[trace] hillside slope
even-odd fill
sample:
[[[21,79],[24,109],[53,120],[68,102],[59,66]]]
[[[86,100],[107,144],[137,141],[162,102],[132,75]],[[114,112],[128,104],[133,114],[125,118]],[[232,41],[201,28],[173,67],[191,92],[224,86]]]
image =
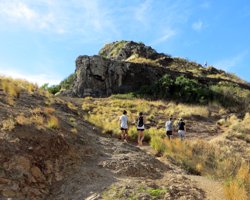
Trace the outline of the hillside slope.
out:
[[[85,113],[81,108],[81,100],[56,98],[33,85],[23,81],[0,78],[0,128],[0,198],[29,199],[88,199],[126,199],[133,195],[146,199],[204,199],[204,192],[191,181],[182,175],[183,171],[171,164],[164,164],[133,145],[127,144],[100,134],[100,130],[82,119]],[[162,181],[159,186],[155,180]],[[112,191],[120,192],[114,194]],[[138,194],[137,189],[140,189]]]

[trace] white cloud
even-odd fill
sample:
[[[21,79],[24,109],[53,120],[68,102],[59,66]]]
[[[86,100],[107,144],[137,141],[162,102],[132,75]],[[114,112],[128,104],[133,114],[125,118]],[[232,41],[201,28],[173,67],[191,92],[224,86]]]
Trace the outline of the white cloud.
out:
[[[151,7],[152,0],[144,0],[144,2],[137,7],[136,6],[135,15],[135,19],[145,25],[147,24],[148,20],[148,16],[149,10]]]
[[[24,3],[20,2],[12,3],[4,1],[0,3],[0,6],[1,14],[6,16],[9,18],[7,19],[14,20],[14,21],[21,20],[30,21],[36,18],[37,16],[36,12],[35,12],[26,5]]]
[[[72,33],[81,32],[87,34],[95,32],[99,32],[100,33],[106,30],[116,33],[117,30],[113,22],[112,16],[110,16],[111,10],[103,4],[98,0],[73,0],[69,1],[55,0],[38,0],[34,2],[33,0],[0,0],[0,21],[5,22],[5,24],[12,25],[16,27],[15,25],[19,25],[35,30],[44,30],[53,32],[61,34],[64,33]]]
[[[34,30],[41,29],[39,30],[44,29],[48,30],[52,29],[56,32],[60,33],[62,32],[62,28],[58,22],[56,20],[56,14],[49,11],[43,11],[36,8],[31,2],[32,1],[18,0],[20,1],[15,0],[11,1],[3,0],[0,3],[0,18],[3,24],[4,21],[8,26],[13,25],[13,27],[15,27],[24,26]],[[48,8],[49,4],[49,1],[44,1],[44,6]]]
[[[193,23],[192,26],[193,30],[197,31],[201,31],[202,30],[204,26],[202,21],[200,20],[198,21]]]
[[[242,62],[249,53],[248,51],[243,51],[245,52],[242,52],[233,57],[229,58],[223,59],[215,63],[214,65],[224,70],[232,70],[232,68],[234,68]]]
[[[168,40],[172,37],[176,35],[177,33],[176,31],[172,29],[167,29],[169,30],[166,30],[164,34],[160,37],[154,40],[151,44],[151,45],[155,45],[166,42]]]

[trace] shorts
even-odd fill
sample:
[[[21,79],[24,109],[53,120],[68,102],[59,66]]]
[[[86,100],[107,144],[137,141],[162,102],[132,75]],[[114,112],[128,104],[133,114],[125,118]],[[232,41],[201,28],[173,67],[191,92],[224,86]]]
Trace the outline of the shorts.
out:
[[[142,126],[137,126],[137,131],[144,131],[145,127],[144,125]]]
[[[184,138],[185,136],[185,131],[183,130],[178,130],[178,134],[180,138]]]
[[[128,130],[128,128],[122,128],[121,126],[120,130]]]
[[[172,131],[166,131],[166,135],[172,135]]]

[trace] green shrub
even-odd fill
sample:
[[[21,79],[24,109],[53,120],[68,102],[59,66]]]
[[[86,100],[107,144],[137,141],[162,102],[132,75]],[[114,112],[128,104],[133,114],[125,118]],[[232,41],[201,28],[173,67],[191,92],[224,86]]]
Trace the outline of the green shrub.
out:
[[[73,83],[75,79],[76,75],[75,73],[74,73],[70,75],[62,81],[59,83],[61,84],[59,84],[62,89],[69,89]]]
[[[60,85],[55,85],[49,86],[48,82],[47,84],[46,82],[45,84],[41,86],[41,88],[48,91],[49,93],[54,94],[55,94],[60,91],[61,87]]]
[[[210,93],[208,88],[200,84],[196,80],[187,78],[183,76],[180,76],[176,78],[175,83],[175,93],[176,97],[180,99],[184,99],[185,102],[189,102],[193,103],[194,102],[198,102],[202,103],[204,102],[208,102],[209,96]]]
[[[170,99],[176,100],[181,102],[196,103],[208,103],[211,95],[211,93],[208,87],[198,83],[198,81],[181,76],[174,78],[170,77],[170,75],[166,74],[154,84],[151,86],[146,86],[142,87],[138,93],[143,96],[149,96],[153,98]]]

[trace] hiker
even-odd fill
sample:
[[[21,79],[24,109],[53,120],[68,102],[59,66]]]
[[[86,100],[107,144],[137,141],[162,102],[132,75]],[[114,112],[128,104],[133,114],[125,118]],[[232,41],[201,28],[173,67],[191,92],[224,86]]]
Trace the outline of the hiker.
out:
[[[165,124],[166,130],[166,135],[170,141],[171,137],[172,139],[173,131],[173,119],[171,116],[168,121],[167,120]]]
[[[127,142],[128,136],[128,121],[127,112],[125,109],[123,112],[123,115],[120,116],[119,120],[121,132],[121,139],[125,142]]]
[[[185,123],[182,118],[181,118],[178,123],[178,134],[181,140],[183,140],[185,136],[186,130]]]
[[[140,111],[139,116],[137,120],[137,124],[138,138],[138,145],[141,146],[143,145],[144,133],[145,125],[144,127],[145,121],[145,119],[142,112],[141,113]]]

